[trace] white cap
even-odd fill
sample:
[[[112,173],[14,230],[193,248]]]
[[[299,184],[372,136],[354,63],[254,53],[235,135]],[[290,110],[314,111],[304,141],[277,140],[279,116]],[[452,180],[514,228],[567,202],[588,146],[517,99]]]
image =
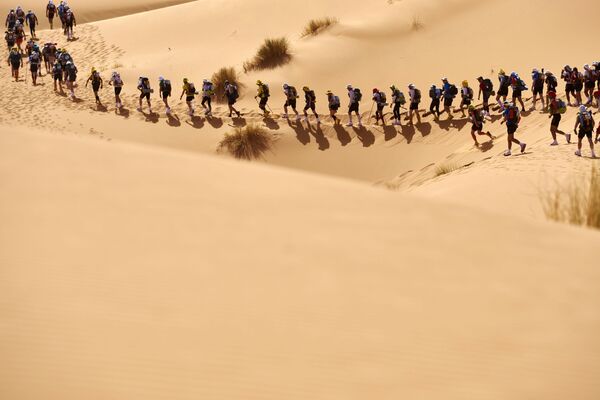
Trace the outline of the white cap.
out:
[[[581,105],[579,108],[580,113],[588,112],[587,111],[587,109],[585,105]]]
[[[157,79],[159,79],[159,81],[164,81],[164,77],[161,76]]]

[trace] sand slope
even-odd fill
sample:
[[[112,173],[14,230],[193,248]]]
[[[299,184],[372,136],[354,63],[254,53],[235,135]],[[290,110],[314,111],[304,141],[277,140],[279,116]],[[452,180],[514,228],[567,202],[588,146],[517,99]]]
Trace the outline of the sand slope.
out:
[[[600,371],[598,331],[600,294],[596,246],[600,238],[597,232],[512,218],[326,178],[207,157],[199,157],[72,138],[1,129],[0,179],[4,194],[0,200],[0,355],[4,366],[0,373],[0,397],[10,399],[195,399],[199,398],[324,399],[402,398],[491,399],[563,398],[596,399],[600,394],[597,377]]]

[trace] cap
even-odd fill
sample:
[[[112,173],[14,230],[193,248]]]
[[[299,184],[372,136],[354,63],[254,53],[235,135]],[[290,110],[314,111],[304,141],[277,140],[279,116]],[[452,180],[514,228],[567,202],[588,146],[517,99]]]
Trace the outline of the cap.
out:
[[[585,105],[581,105],[579,108],[580,113],[588,112],[587,111],[587,109]]]
[[[547,94],[549,98],[554,98],[556,97],[556,93],[553,91],[549,91]]]

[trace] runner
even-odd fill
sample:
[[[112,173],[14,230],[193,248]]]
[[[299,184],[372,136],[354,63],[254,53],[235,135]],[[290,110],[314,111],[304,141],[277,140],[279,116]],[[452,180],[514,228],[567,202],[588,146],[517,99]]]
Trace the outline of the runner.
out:
[[[30,65],[30,71],[31,73],[33,86],[37,86],[37,79],[41,62],[41,57],[39,53],[35,51],[34,50],[28,58],[28,62]]]
[[[45,43],[43,48],[42,50],[42,54],[46,69],[47,73],[50,73],[52,70],[52,68],[56,59],[57,48],[56,47],[56,43]]]
[[[21,52],[23,51],[21,46],[23,42],[26,38],[26,35],[22,24],[17,20],[14,31],[16,36],[16,44]]]
[[[193,102],[196,94],[198,94],[193,83],[189,82],[188,78],[183,78],[183,88],[182,92],[180,96],[180,100],[182,99],[185,93],[186,99],[186,103],[188,107],[188,115],[193,117],[194,113]]]
[[[467,79],[462,82],[461,94],[461,98],[460,109],[463,117],[465,117],[466,116],[464,108],[468,108],[468,106],[470,106],[474,96],[474,92],[473,92],[472,88],[469,87]]]
[[[153,114],[151,106],[151,102],[150,97],[153,92],[153,89],[151,89],[150,80],[146,77],[139,77],[137,89],[140,91],[138,111],[143,112],[143,99],[147,99],[146,100],[148,106],[149,114]]]
[[[239,97],[239,93],[237,85],[234,83],[230,83],[229,81],[225,81],[224,88],[224,94],[227,98],[229,111],[229,117],[232,117],[232,113],[236,113],[237,117],[240,118],[241,114],[234,106],[237,101]]]
[[[270,95],[270,91],[268,85],[259,80],[258,79],[256,83],[257,87],[257,94],[254,99],[259,99],[259,107],[263,113],[263,115],[266,119],[270,113],[267,109],[267,105]]]
[[[51,31],[53,28],[53,20],[56,13],[56,7],[52,0],[49,0],[49,1],[46,7],[46,16],[48,19],[50,25]]]
[[[488,130],[484,134],[483,129],[485,116],[483,112],[479,110],[473,105],[469,105],[468,108],[469,115],[468,116],[469,120],[472,124],[471,133],[472,138],[474,141],[476,147],[480,146],[476,136],[477,135],[483,135],[488,136],[491,140],[495,139]]]
[[[573,72],[570,66],[566,64],[561,73],[561,77],[565,82],[565,89],[567,100],[568,105],[570,106],[572,105],[571,100],[571,95],[575,96],[574,86],[572,80],[572,72]]]
[[[205,111],[205,116],[212,116],[212,98],[214,95],[214,87],[213,83],[206,79],[204,79],[202,89],[202,100],[201,104]],[[208,106],[204,105],[207,104]]]
[[[407,103],[404,95],[399,89],[394,86],[393,84],[390,88],[392,92],[392,101],[389,107],[393,107],[393,114],[394,120],[392,124],[395,125],[401,125],[401,114],[400,110],[403,105]]]
[[[168,98],[171,96],[172,92],[172,86],[170,80],[166,80],[163,76],[159,77],[159,95],[163,102],[166,108],[166,114],[171,114],[171,109],[168,102]]]
[[[115,72],[112,73],[111,78],[108,84],[114,87],[115,101],[116,110],[120,111],[122,109],[123,105],[120,96],[124,83],[119,73],[115,71]]]
[[[596,158],[594,150],[594,143],[592,139],[592,136],[595,124],[592,114],[583,104],[579,108],[579,112],[577,116],[574,130],[576,133],[579,126],[578,141],[578,149],[575,153],[575,155],[581,157],[582,142],[584,137],[587,137],[590,146],[591,152],[591,157]]]
[[[63,93],[63,88],[62,84],[63,80],[63,70],[62,66],[59,61],[55,61],[52,71],[54,90],[56,93],[57,89],[57,82],[61,93]]]
[[[283,90],[286,100],[284,104],[284,112],[283,117],[288,119],[288,108],[289,106],[296,115],[296,119],[298,120],[301,118],[296,108],[298,95],[295,87],[285,83],[283,86]]]
[[[5,33],[5,39],[9,53],[14,46],[15,46],[16,42],[16,36],[13,30],[7,30]]]
[[[99,95],[99,90],[103,88],[103,81],[98,71],[93,67],[92,67],[90,76],[88,78],[85,84],[86,88],[91,80],[92,84],[92,87],[95,98],[96,103],[97,105],[101,105],[101,101]]]
[[[67,40],[70,41],[74,39],[73,30],[74,26],[77,26],[76,20],[74,15],[72,11],[68,9],[65,14],[64,18],[65,22],[65,33],[67,36]]]
[[[408,89],[409,87],[409,96],[410,100],[409,113],[409,125],[413,126],[413,114],[416,113],[417,121],[418,124],[421,124],[421,118],[419,112],[419,104],[421,100],[421,94],[420,90],[416,88],[413,84],[409,84]]]
[[[67,61],[65,65],[66,85],[70,92],[70,98],[74,101],[76,97],[75,96],[74,88],[77,77],[78,70],[73,61]]]
[[[511,103],[505,102],[503,105],[503,119],[502,123],[506,123],[507,127],[507,136],[508,148],[504,155],[505,156],[509,156],[513,153],[511,152],[512,144],[514,143],[520,146],[521,153],[524,153],[526,148],[526,144],[516,139],[514,135],[518,128],[521,118],[520,112],[518,107]]]
[[[11,68],[12,77],[15,78],[15,82],[18,82],[19,78],[19,69],[23,67],[23,63],[20,51],[15,47],[9,52],[8,61],[7,59],[8,64]]]
[[[30,33],[32,38],[37,38],[36,33],[36,26],[37,26],[39,22],[37,17],[33,11],[28,9],[28,13],[26,15],[25,20],[30,29]]]
[[[512,88],[513,93],[512,94],[512,103],[516,106],[517,99],[521,105],[521,109],[524,113],[525,107],[524,103],[522,99],[522,91],[528,90],[525,84],[518,74],[512,71],[510,78],[510,84]]]
[[[358,126],[362,128],[361,118],[360,111],[359,113],[360,102],[362,99],[362,94],[359,88],[354,88],[350,85],[347,85],[347,88],[349,100],[349,110],[348,108],[349,121],[346,126],[353,127],[352,116],[353,111],[358,119]]]
[[[10,30],[14,30],[16,23],[17,19],[15,11],[12,8],[9,12],[5,21],[5,26],[10,32]]]
[[[455,85],[449,83],[447,78],[443,78],[442,81],[443,82],[442,93],[444,100],[444,108],[442,113],[447,112],[448,114],[448,119],[454,119],[451,109],[452,105],[454,99],[458,93],[458,90]]]
[[[585,91],[584,92],[587,99],[586,105],[591,106],[593,103],[593,94],[595,86],[595,82],[597,78],[595,71],[587,64],[584,67],[584,72],[583,74]]]
[[[63,32],[66,36],[65,16],[66,11],[65,9],[65,5],[64,1],[60,1],[59,5],[57,8],[57,13],[61,21]]]
[[[583,104],[582,97],[582,93],[584,85],[584,79],[583,74],[579,72],[577,67],[574,67],[572,71],[572,75],[573,89],[575,94],[576,102],[575,106],[579,106]]]
[[[24,25],[25,24],[26,14],[22,7],[18,6],[16,9],[15,13],[17,18],[17,21],[22,25]]]
[[[385,93],[381,92],[375,87],[372,92],[373,93],[372,98],[374,102],[376,109],[374,118],[376,119],[376,125],[378,125],[380,119],[382,120],[382,124],[385,125],[385,121],[383,113],[383,108],[387,105]]]
[[[545,109],[545,104],[543,90],[544,92],[544,85],[545,81],[544,76],[544,70],[540,71],[535,68],[532,71],[532,80],[533,102],[531,110],[535,110],[538,97],[541,101],[542,105],[542,109]]]
[[[330,112],[330,116],[333,120],[335,125],[341,123],[341,121],[336,115],[341,105],[341,103],[339,97],[335,95],[329,90],[326,93],[328,100],[328,107]]]
[[[545,71],[546,92],[547,93],[546,98],[546,103],[547,105],[550,101],[548,94],[548,93],[552,92],[556,93],[558,85],[558,81],[556,77],[554,76],[552,72],[548,71],[546,73]]]
[[[563,100],[557,99],[557,96],[555,92],[548,92],[548,97],[550,100],[548,104],[548,111],[550,114],[549,118],[552,118],[550,129],[551,135],[554,141],[549,145],[554,146],[558,145],[557,136],[558,128],[563,114],[567,111],[567,107]],[[567,143],[570,143],[571,135],[569,134],[565,134],[566,139]]]
[[[490,117],[489,103],[489,99],[494,93],[493,88],[493,84],[491,80],[487,78],[485,80],[481,75],[478,79],[479,84],[478,101],[483,93],[483,110],[486,116]]]
[[[303,90],[305,97],[305,106],[303,110],[304,114],[304,121],[309,121],[308,112],[309,108],[314,114],[317,122],[317,124],[320,124],[320,120],[319,115],[316,111],[316,97],[315,92],[308,87],[304,85]]]
[[[496,96],[496,100],[500,107],[501,112],[505,111],[504,110],[504,105],[506,101],[508,94],[508,90],[510,86],[510,80],[503,69],[500,69],[498,74],[499,84],[499,88]]]

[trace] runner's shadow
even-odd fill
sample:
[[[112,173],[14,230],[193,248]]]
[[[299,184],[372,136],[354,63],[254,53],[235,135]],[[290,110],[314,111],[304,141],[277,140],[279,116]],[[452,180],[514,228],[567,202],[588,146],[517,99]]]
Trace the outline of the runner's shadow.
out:
[[[93,107],[92,109],[99,112],[107,112],[108,110],[108,109],[105,105],[101,104],[97,104],[95,110]]]
[[[55,91],[55,94],[59,96],[67,98],[65,97],[67,97],[67,93],[63,91]]]
[[[328,149],[329,149],[330,145],[329,141],[324,134],[321,128],[320,124],[317,124],[316,128],[313,132],[310,125],[309,126],[309,130],[311,134],[315,137],[316,141],[319,146],[319,150],[324,151]]]
[[[401,128],[400,134],[404,137],[408,145],[409,144],[410,144],[415,134],[415,130],[414,126],[408,125],[402,125]]]
[[[223,125],[223,121],[221,118],[209,117],[206,120],[210,126],[211,125],[213,128],[217,129],[222,127]]]
[[[169,126],[173,127],[177,127],[181,126],[181,123],[179,117],[175,114],[167,114],[167,118],[166,122]]]
[[[263,119],[263,120],[267,128],[271,130],[279,130],[280,128],[279,124],[273,119],[271,117],[267,117]]]
[[[192,115],[191,120],[186,121],[186,123],[194,128],[199,129],[203,128],[204,124],[204,119],[198,116],[193,116]]]
[[[294,130],[296,134],[296,138],[301,144],[306,145],[311,142],[310,141],[310,137],[309,130],[305,129],[304,126],[300,123],[292,124],[290,120],[288,118],[287,122],[289,126],[290,127]]]
[[[72,101],[75,103],[82,103],[84,100],[80,98],[75,97]]]
[[[494,143],[493,140],[489,140],[489,141],[481,143],[479,147],[479,150],[483,153],[484,153],[490,150],[494,147]]]
[[[397,135],[398,133],[396,127],[393,125],[383,125],[383,130],[385,141],[389,141],[394,139]]]
[[[121,116],[125,118],[129,118],[130,114],[130,110],[125,108],[121,108],[119,111],[119,109],[115,109],[115,114]]]
[[[150,113],[146,113],[142,111],[143,116],[144,114],[145,120],[146,122],[157,123],[158,123],[159,119],[159,114],[154,112]]]
[[[432,127],[430,123],[429,122],[425,122],[416,125],[416,129],[420,132],[423,137],[427,136],[431,133]]]
[[[337,138],[340,142],[342,146],[345,146],[351,142],[352,140],[351,136],[341,124],[334,124],[333,128],[336,133]]]
[[[354,130],[358,138],[361,142],[363,145],[363,147],[369,147],[374,144],[375,140],[375,137],[373,133],[365,128],[366,127],[356,127],[358,128],[354,128]]]
[[[245,118],[237,117],[236,117],[232,119],[232,125],[235,127],[243,127],[247,125],[247,122]]]

